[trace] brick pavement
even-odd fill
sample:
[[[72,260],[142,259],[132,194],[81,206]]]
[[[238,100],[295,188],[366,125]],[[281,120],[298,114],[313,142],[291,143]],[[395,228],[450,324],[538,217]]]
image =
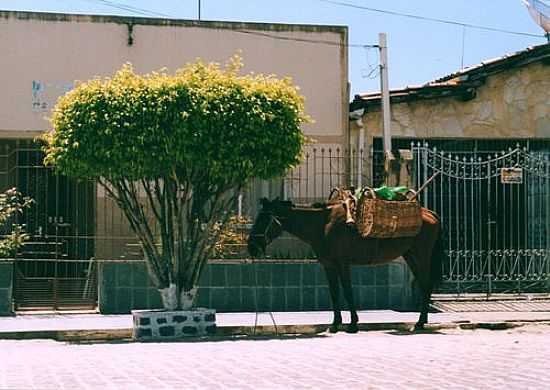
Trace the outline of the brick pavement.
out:
[[[11,317],[0,317],[0,334],[4,332],[46,330],[92,329],[123,329],[132,327],[132,315],[72,314],[60,313],[50,314],[28,314]],[[447,323],[460,321],[481,322],[526,321],[550,321],[550,312],[462,312],[458,313],[432,313],[429,317],[429,323]],[[332,321],[332,312],[326,311],[317,311],[313,312],[273,312],[277,325],[327,324]],[[389,323],[400,322],[415,323],[418,318],[418,312],[398,312],[390,310],[370,310],[357,312],[361,323]],[[255,322],[255,313],[217,313],[217,326],[253,326]],[[266,313],[259,313],[258,318],[258,325],[272,325],[272,318]],[[342,314],[344,322],[349,322],[349,312],[345,311]]]
[[[324,334],[314,337],[253,339],[249,338],[165,343],[110,343],[70,344],[46,340],[13,341],[0,339],[0,389],[274,389],[465,389],[550,389],[550,342],[550,327],[546,325],[531,325],[515,329],[499,331],[481,330],[444,330],[433,333],[414,334],[394,332],[364,332],[354,335],[342,333],[335,335]]]

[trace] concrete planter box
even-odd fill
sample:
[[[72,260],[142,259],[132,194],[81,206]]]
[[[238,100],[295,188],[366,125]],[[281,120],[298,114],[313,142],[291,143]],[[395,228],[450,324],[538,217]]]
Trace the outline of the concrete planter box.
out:
[[[153,340],[157,341],[178,339],[186,337],[195,337],[216,334],[216,318],[214,309],[197,308],[190,310],[173,311],[159,310],[136,310],[132,311],[133,319],[133,339],[139,341],[146,341]]]

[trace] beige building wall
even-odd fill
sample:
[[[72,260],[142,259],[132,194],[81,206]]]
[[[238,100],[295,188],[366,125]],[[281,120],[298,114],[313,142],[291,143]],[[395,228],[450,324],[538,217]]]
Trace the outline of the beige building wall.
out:
[[[225,63],[233,54],[240,53],[244,63],[243,73],[255,73],[274,74],[278,77],[291,77],[305,97],[306,112],[315,122],[304,126],[305,133],[317,141],[317,148],[340,147],[348,142],[347,126],[348,96],[347,28],[335,26],[314,26],[168,20],[103,16],[88,16],[0,11],[0,138],[32,138],[49,129],[48,117],[58,97],[72,88],[76,80],[87,80],[93,77],[111,75],[126,62],[131,62],[137,72],[143,73],[166,68],[170,72],[198,58],[208,62]],[[142,258],[140,248],[121,211],[99,186],[95,206],[94,255],[96,259],[110,259],[129,260]],[[257,196],[269,196],[260,185]]]
[[[0,51],[2,58],[0,65],[0,137],[33,136],[49,128],[46,118],[59,96],[71,88],[76,80],[86,80],[96,76],[111,75],[126,62],[131,62],[140,74],[166,67],[170,72],[197,58],[223,63],[234,54],[240,53],[245,65],[243,72],[274,74],[280,77],[290,76],[306,98],[306,111],[316,122],[305,126],[305,132],[320,142],[341,143],[345,139],[347,124],[347,28],[334,26],[314,26],[168,20],[103,16],[88,16],[0,11]]]

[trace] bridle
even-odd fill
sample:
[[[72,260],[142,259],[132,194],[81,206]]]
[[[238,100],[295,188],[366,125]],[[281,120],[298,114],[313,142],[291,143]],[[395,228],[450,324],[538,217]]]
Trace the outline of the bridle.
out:
[[[252,236],[257,237],[263,238],[267,246],[269,244],[268,239],[270,236],[269,232],[270,233],[272,229],[276,226],[280,228],[282,231],[282,226],[281,217],[276,216],[273,212],[263,212],[270,217],[270,221],[269,222],[266,226],[263,233],[257,233]]]

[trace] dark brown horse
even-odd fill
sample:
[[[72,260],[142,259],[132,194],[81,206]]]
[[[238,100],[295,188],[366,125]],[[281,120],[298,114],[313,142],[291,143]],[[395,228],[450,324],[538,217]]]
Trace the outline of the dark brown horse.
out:
[[[376,265],[385,264],[403,256],[421,288],[423,299],[419,319],[414,328],[421,329],[427,323],[429,306],[432,290],[441,278],[441,263],[443,256],[439,219],[434,212],[422,207],[423,226],[417,236],[409,238],[376,239],[362,238],[354,227],[346,224],[346,211],[341,204],[322,204],[309,207],[296,206],[287,201],[261,199],[262,208],[256,219],[248,240],[248,252],[255,257],[264,252],[267,246],[285,230],[309,244],[326,272],[335,317],[329,329],[332,333],[337,331],[342,322],[339,301],[339,289],[340,283],[351,314],[351,322],[347,328],[347,332],[356,333],[358,319],[353,296],[350,269],[352,265]]]

